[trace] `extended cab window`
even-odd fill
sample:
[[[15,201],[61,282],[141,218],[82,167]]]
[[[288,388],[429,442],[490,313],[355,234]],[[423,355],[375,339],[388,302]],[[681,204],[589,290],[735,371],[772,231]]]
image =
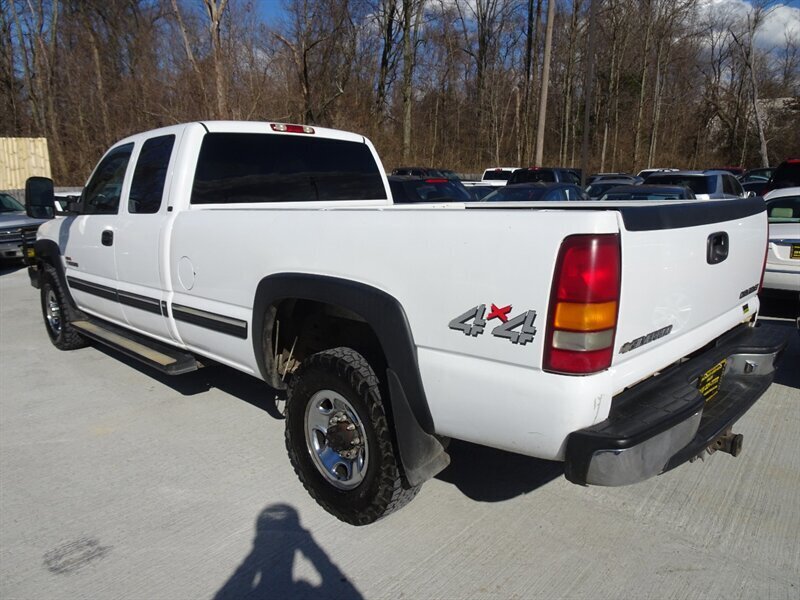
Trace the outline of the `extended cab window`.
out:
[[[379,169],[367,145],[362,143],[305,136],[271,134],[209,133],[204,138],[197,164],[191,199],[192,204],[270,202],[286,202],[385,199],[386,195]]]
[[[175,135],[166,135],[148,139],[144,144],[138,158],[130,190],[128,206],[129,213],[157,213],[161,205],[167,170],[175,140]]]
[[[84,214],[116,214],[117,212],[123,183],[127,167],[134,144],[128,143],[113,149],[103,158],[85,189],[82,200]]]

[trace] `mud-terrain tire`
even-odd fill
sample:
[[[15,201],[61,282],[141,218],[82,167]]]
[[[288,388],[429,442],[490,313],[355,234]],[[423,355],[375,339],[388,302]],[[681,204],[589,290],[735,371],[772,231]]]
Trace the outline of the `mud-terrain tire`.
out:
[[[41,286],[41,306],[45,327],[49,337],[54,346],[61,350],[72,350],[82,348],[88,345],[87,340],[71,325],[73,312],[55,268],[49,265],[44,265]]]
[[[292,378],[288,392],[285,439],[292,466],[309,494],[327,511],[342,521],[355,525],[370,524],[397,510],[413,499],[421,486],[408,487],[404,485],[381,395],[379,382],[373,370],[363,356],[349,348],[340,347],[314,354],[305,360]]]

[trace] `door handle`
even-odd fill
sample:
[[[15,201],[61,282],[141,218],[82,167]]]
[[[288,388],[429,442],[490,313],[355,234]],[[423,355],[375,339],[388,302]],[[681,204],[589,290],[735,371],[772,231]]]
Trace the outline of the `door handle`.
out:
[[[729,251],[729,235],[725,232],[718,232],[710,235],[707,240],[707,264],[719,264],[727,258]]]
[[[104,230],[101,235],[101,241],[102,245],[107,246],[111,246],[113,243],[113,231],[109,230]]]

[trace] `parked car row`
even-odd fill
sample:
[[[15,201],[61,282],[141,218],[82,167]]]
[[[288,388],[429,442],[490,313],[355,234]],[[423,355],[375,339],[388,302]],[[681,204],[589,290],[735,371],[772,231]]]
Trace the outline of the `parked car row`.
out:
[[[564,194],[571,200],[719,199],[761,195],[772,189],[800,186],[800,159],[788,159],[776,168],[757,168],[746,171],[740,167],[724,167],[702,170],[683,170],[661,167],[641,170],[636,175],[622,172],[605,172],[592,174],[586,178],[586,188],[580,192],[562,185],[580,186],[581,174],[578,169],[554,167],[492,167],[485,169],[479,181],[462,181],[452,170],[422,167],[400,167],[393,170],[391,177],[403,177],[407,179],[390,181],[397,203],[456,201],[515,201],[511,198],[530,200],[535,197],[539,200],[554,198]],[[532,187],[496,194],[497,189],[537,183],[552,184],[545,192],[543,187]],[[639,189],[641,185],[652,186]]]

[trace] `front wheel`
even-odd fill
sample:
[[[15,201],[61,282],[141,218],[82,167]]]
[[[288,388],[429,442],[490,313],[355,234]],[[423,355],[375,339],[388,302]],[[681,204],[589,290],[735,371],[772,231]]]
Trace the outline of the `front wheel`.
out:
[[[383,405],[377,376],[362,355],[349,348],[336,348],[315,354],[307,359],[293,376],[286,408],[286,446],[294,469],[307,491],[326,510],[341,520],[354,525],[369,524],[397,510],[413,499],[421,486],[404,486],[392,442],[392,437]]]
[[[41,288],[41,304],[44,322],[49,337],[54,346],[62,350],[71,350],[85,347],[88,343],[84,337],[79,334],[71,324],[71,307],[68,305],[64,291],[55,269],[49,265],[43,265],[44,269]]]

